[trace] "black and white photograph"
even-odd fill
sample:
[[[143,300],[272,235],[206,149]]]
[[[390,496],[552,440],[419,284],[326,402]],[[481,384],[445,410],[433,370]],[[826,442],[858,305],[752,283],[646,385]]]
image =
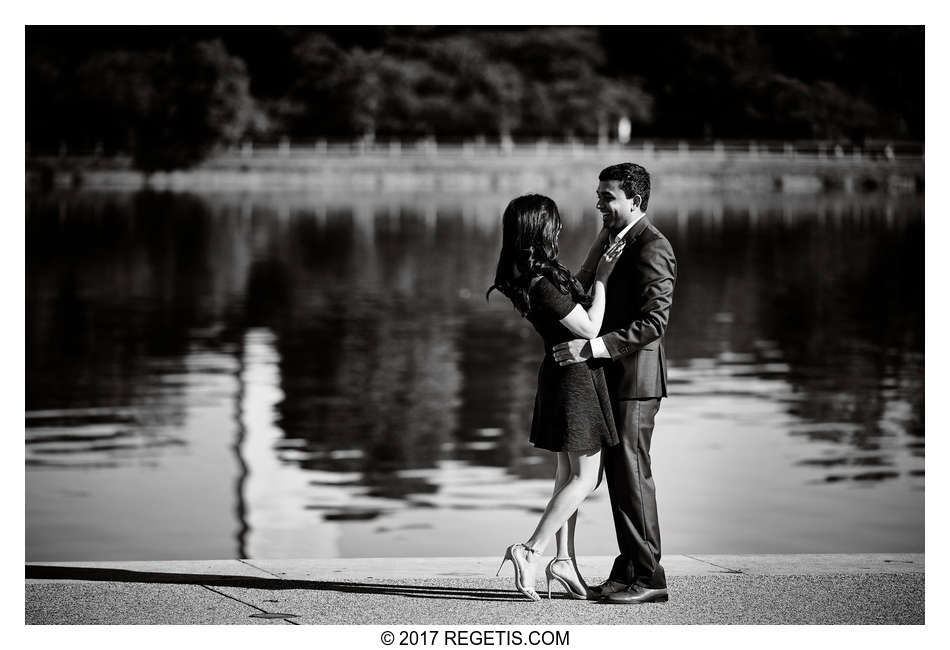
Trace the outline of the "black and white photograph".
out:
[[[631,16],[590,13],[595,25],[25,24],[25,210],[23,232],[25,389],[24,512],[25,626],[375,626],[365,645],[581,646],[618,626],[925,626],[925,616],[925,34],[924,24],[644,25]]]

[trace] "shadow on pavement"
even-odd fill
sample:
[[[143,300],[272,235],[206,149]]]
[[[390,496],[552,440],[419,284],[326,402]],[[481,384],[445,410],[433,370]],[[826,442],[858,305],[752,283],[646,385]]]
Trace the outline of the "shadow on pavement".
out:
[[[403,584],[304,580],[206,574],[151,572],[109,568],[27,565],[25,579],[73,580],[130,583],[178,584],[272,590],[306,590],[391,595],[415,598],[499,601],[523,601],[524,597],[514,591],[448,587],[432,585],[407,585]]]

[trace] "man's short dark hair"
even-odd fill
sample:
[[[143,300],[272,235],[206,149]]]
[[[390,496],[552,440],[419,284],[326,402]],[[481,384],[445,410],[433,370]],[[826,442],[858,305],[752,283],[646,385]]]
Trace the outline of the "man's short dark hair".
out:
[[[650,176],[646,169],[640,165],[633,163],[621,163],[604,168],[599,175],[599,181],[618,181],[628,199],[638,194],[641,198],[640,209],[645,212],[647,208],[650,196]]]

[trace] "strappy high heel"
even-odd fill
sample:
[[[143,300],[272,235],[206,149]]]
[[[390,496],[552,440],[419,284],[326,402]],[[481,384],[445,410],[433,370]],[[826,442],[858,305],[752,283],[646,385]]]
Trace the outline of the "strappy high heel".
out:
[[[560,583],[567,593],[569,597],[579,600],[585,600],[589,598],[589,594],[586,586],[580,577],[572,558],[553,558],[546,568],[546,574],[548,594],[549,600],[552,597],[551,582],[555,580]],[[555,568],[559,562],[570,562],[574,568],[574,576],[562,575],[556,572]],[[572,580],[578,580],[579,582],[573,584]]]
[[[527,553],[533,553],[537,554],[538,552],[524,544],[514,544],[507,548],[501,564],[495,576],[500,574],[505,562],[510,560],[514,568],[516,589],[530,600],[535,601],[542,600],[533,587],[534,579],[530,580],[531,584],[526,586],[524,576],[529,575]],[[521,554],[520,549],[523,549],[524,555]]]

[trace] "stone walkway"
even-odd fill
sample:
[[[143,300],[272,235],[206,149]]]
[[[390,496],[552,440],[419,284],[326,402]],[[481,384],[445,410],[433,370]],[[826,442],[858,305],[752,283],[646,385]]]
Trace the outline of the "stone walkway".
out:
[[[495,578],[500,558],[393,558],[297,560],[237,560],[161,562],[27,563],[25,622],[29,624],[282,624],[477,625],[739,624],[924,624],[924,556],[920,554],[874,554],[864,555],[680,555],[664,557],[671,596],[669,603],[622,607],[569,599],[556,586],[551,601],[537,584],[545,598],[537,603],[525,601],[513,588],[511,564]],[[578,564],[591,583],[602,579],[613,558],[585,557]]]

